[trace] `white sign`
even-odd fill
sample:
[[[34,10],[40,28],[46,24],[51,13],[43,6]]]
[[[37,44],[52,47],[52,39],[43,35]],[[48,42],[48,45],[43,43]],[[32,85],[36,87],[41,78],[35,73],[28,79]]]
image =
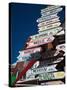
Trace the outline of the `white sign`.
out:
[[[41,50],[41,47],[37,47],[39,48],[34,48],[21,51],[18,52],[23,56],[27,56],[25,55],[32,54],[38,52],[42,51]]]
[[[51,15],[59,12],[62,11],[63,8],[57,8],[57,9],[49,11],[45,13],[43,13],[45,12],[41,13],[43,17],[44,16]]]
[[[60,72],[54,72],[41,74],[39,76],[39,80],[48,80],[59,79],[63,79],[65,77],[65,73],[62,71],[58,71]]]
[[[41,45],[46,44],[53,41],[54,39],[54,37],[53,36],[49,36],[46,38],[40,39],[30,42],[27,43],[27,48],[35,47]]]
[[[37,59],[36,60],[40,58],[41,56],[42,55],[38,52],[34,53],[25,55],[24,56],[20,54],[17,58],[19,60],[24,61],[28,61],[33,59]]]
[[[39,33],[39,34],[47,32],[49,33],[50,31],[54,31],[52,32],[57,31],[61,31],[62,29],[63,28],[59,26],[59,27],[52,28],[47,30],[47,29],[42,31],[38,31]],[[56,35],[57,35],[57,34],[56,33]]]
[[[65,51],[65,44],[59,44],[61,45],[57,45],[56,48],[59,52],[61,50]]]
[[[58,34],[57,32],[57,36],[60,35],[66,34],[65,33],[63,29],[62,32],[61,30]]]
[[[58,18],[54,18],[50,20],[39,23],[38,26],[39,27],[45,26],[49,24],[55,23],[60,21],[59,18],[58,16]]]
[[[48,35],[46,36],[51,35],[56,35],[61,29],[58,28],[60,27],[57,28],[48,30],[40,31],[38,32],[40,33],[44,33],[45,31],[45,35]]]
[[[18,52],[20,53],[19,56],[17,58],[18,60],[23,61],[29,60],[33,58],[32,57],[31,54],[35,54],[37,51],[37,53],[41,51],[41,47],[36,48],[30,49],[29,49],[21,51]],[[36,55],[37,55],[37,54],[36,53]]]
[[[41,10],[41,12],[46,12],[52,10],[54,10],[60,7],[61,6],[49,6],[46,8]]]
[[[62,24],[59,22],[45,26],[39,28],[39,31],[41,31],[53,28],[60,26]]]
[[[41,83],[41,85],[53,85],[64,84],[64,81],[63,83],[60,79],[59,81],[52,81]]]
[[[21,61],[25,61],[31,59],[31,55],[30,54],[22,56],[21,54],[16,58]]]
[[[35,74],[40,74],[48,72],[58,71],[57,70],[56,68],[57,64],[54,65],[46,66],[40,68],[32,69],[32,74],[37,75]]]
[[[36,40],[40,38],[41,38],[41,39],[46,37],[47,39],[48,35],[54,35],[58,33],[60,30],[61,32],[62,27],[58,27],[53,29],[47,30],[46,30],[39,32],[40,33],[29,37],[33,40]]]
[[[61,50],[65,52],[65,44],[59,44],[61,45],[57,45],[56,48],[57,49],[54,55],[55,56],[57,56],[60,52]]]
[[[49,16],[44,17],[43,15],[42,17],[37,19],[37,23],[38,21],[40,23],[45,21],[45,22],[52,19],[56,18],[60,18],[57,16],[57,13]]]

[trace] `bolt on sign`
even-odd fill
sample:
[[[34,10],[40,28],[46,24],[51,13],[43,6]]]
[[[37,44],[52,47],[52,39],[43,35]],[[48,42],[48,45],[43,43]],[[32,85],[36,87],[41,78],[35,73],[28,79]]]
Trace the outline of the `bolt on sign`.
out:
[[[40,39],[30,42],[27,43],[27,48],[35,47],[41,45],[46,44],[53,41],[54,39],[54,37],[53,36],[49,36],[46,38]]]
[[[59,32],[55,35],[57,36],[66,34],[65,33],[65,31],[63,30]]]
[[[56,13],[49,16],[45,16],[47,17],[44,16],[41,16],[41,18],[38,18],[37,21],[39,23],[41,23],[45,21],[45,22],[49,20],[51,20],[55,18],[60,18],[56,15],[58,14]]]
[[[41,83],[41,85],[56,85],[63,84],[65,83],[60,80],[57,81],[52,81]]]
[[[43,9],[41,9],[41,12],[46,12],[52,10],[54,10],[60,7],[61,6],[56,6],[52,5],[54,6],[48,6],[47,8]]]
[[[29,37],[33,40],[36,40],[40,38],[42,39],[42,38],[46,37],[47,39],[48,35],[54,35],[58,33],[60,30],[61,32],[62,27],[56,27],[58,28],[47,30],[43,31],[40,33]]]
[[[20,55],[17,57],[19,61],[21,58],[21,61],[28,61],[34,59],[38,60],[39,58],[40,60],[41,54],[39,52],[35,52],[37,53],[34,53],[26,55],[22,56],[24,55]]]
[[[38,27],[39,31],[41,31],[53,28],[60,26],[62,24],[59,22],[45,26],[39,28]]]
[[[59,18],[60,17],[55,17],[57,18],[50,19],[52,20],[44,21],[38,24],[38,27],[46,26],[46,25],[58,22],[60,21]],[[49,15],[49,17],[50,17],[50,16]]]
[[[59,79],[63,79],[65,77],[65,73],[62,71],[58,71],[60,72],[56,72],[44,73],[39,75],[39,80],[50,80]]]
[[[30,54],[37,53],[35,52],[40,52],[41,51],[41,47],[36,47],[38,48],[26,49],[28,50],[19,51],[19,53],[23,56]]]
[[[57,45],[56,48],[58,51],[63,50],[61,51],[65,51],[65,44],[59,44],[61,45]]]
[[[62,11],[63,7],[62,9],[61,7],[56,9],[43,13],[45,12],[41,12],[42,16],[45,16],[54,14],[59,12]]]
[[[17,59],[23,61],[31,59],[31,54],[33,54],[37,52],[40,52],[42,50],[41,47],[37,47],[39,48],[34,48],[21,51],[18,52],[20,53],[19,56],[18,55]]]
[[[62,27],[54,27],[56,28],[52,28],[47,30],[38,31],[40,35],[40,33],[45,33],[46,33],[46,32],[51,35],[51,32],[53,36],[54,35],[58,33],[58,32],[62,30]]]
[[[32,74],[37,75],[35,74],[40,74],[48,72],[58,71],[57,70],[56,68],[57,64],[53,64],[55,65],[46,66],[39,68],[32,69]]]

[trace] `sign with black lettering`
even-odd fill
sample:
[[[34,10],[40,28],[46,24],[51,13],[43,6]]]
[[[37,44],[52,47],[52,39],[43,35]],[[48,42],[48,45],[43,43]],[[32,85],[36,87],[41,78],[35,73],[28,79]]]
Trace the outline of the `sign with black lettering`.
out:
[[[41,38],[41,39],[46,37],[47,39],[48,35],[54,35],[58,33],[60,30],[61,32],[62,27],[58,27],[56,28],[48,30],[40,31],[39,30],[39,34],[33,35],[29,37],[33,40],[31,41],[36,40],[37,40]]]
[[[51,15],[59,12],[62,11],[63,8],[59,7],[61,8],[54,9],[47,12],[41,12],[41,15],[44,16]]]
[[[53,36],[49,36],[46,38],[40,39],[30,42],[27,43],[27,48],[35,47],[41,45],[46,44],[53,41],[54,39],[54,37]]]
[[[41,31],[50,29],[55,28],[61,25],[61,24],[62,23],[59,22],[55,23],[45,26],[38,28],[40,32]]]
[[[33,75],[40,74],[48,72],[58,71],[57,70],[56,68],[57,64],[53,64],[55,65],[44,66],[44,67],[32,69],[32,73]]]
[[[50,80],[59,79],[63,79],[65,77],[65,73],[62,71],[60,71],[58,72],[46,73],[40,74],[39,76],[39,80]]]

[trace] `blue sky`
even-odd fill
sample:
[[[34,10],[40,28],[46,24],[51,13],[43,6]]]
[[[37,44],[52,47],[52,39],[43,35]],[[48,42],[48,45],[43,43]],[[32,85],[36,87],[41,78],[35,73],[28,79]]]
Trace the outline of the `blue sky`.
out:
[[[16,3],[10,3],[11,12],[10,10],[11,15],[10,16],[11,20],[10,25],[11,23],[11,31],[10,29],[11,35],[11,63],[12,63],[16,62],[17,58],[16,57],[20,54],[18,52],[21,50],[23,50],[25,43],[30,35],[33,35],[37,33],[38,29],[37,28],[37,24],[36,20],[41,16],[40,11],[42,9],[46,7],[47,5],[32,4],[28,4]],[[64,9],[57,15],[60,16],[60,21],[63,22],[64,21],[64,17],[65,13],[64,15]]]

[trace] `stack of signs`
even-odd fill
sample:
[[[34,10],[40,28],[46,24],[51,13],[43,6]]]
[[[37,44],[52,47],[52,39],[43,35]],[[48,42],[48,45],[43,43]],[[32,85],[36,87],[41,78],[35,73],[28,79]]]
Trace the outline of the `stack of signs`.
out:
[[[42,9],[41,12],[41,18],[40,18],[36,21],[39,23],[38,26],[39,32],[38,30],[39,33],[43,32],[47,32],[48,35],[52,34],[53,35],[54,35],[63,28],[59,26],[61,25],[60,20],[58,14],[61,10],[62,12],[62,8],[58,6],[50,6],[49,8],[49,5],[46,9]]]
[[[62,12],[62,8],[58,6],[50,6],[49,8],[49,5],[46,9],[42,9],[41,12],[41,17],[36,21],[39,23],[38,26],[39,31],[37,32],[41,33],[42,32],[47,33],[47,35],[54,35],[63,28],[59,26],[61,25],[61,24],[58,14],[61,10]]]
[[[44,79],[44,81],[48,80],[46,81],[51,80],[56,80],[54,81],[52,82],[56,82],[57,78],[59,81],[58,83],[62,83],[61,79],[64,79],[65,75],[64,71],[60,70],[62,71],[60,71],[56,68],[59,62],[63,61],[64,59],[63,55],[64,57],[65,55],[64,56],[65,48],[65,44],[57,45],[55,49],[55,50],[50,51],[46,50],[43,50],[43,52],[41,52],[42,50],[42,45],[47,44],[53,42],[54,38],[55,39],[54,35],[59,35],[61,34],[56,34],[61,31],[62,31],[62,27],[59,25],[61,25],[60,18],[58,15],[59,12],[62,11],[63,8],[59,6],[49,6],[46,8],[41,10],[41,16],[38,20],[37,18],[38,26],[38,30],[39,28],[38,34],[30,36],[30,39],[27,43],[26,41],[27,46],[25,50],[18,52],[20,53],[18,57],[17,56],[18,60],[26,62],[24,61],[32,61],[30,60],[34,59],[40,62],[43,61],[45,61],[45,63],[43,63],[43,67],[41,64],[41,67],[39,63],[38,66],[34,68],[30,68],[26,73],[26,79],[30,80],[31,79],[39,79],[39,81],[43,81]],[[63,56],[58,58],[53,58],[56,60],[51,59],[50,56],[52,57],[57,56]],[[50,84],[50,82],[46,82],[45,84]],[[50,65],[47,64],[49,63]],[[49,57],[49,61],[48,59]],[[50,53],[47,53],[48,52]]]
[[[55,38],[54,36],[57,35],[61,35],[57,32],[62,32],[61,22],[60,21],[60,17],[58,15],[59,12],[62,11],[63,8],[59,6],[49,6],[46,8],[41,10],[41,17],[37,19],[38,25],[38,34],[30,36],[31,40],[28,42],[27,43],[27,47],[26,47],[27,49],[30,48],[36,47],[42,45],[52,42]],[[53,52],[53,54],[49,54],[53,56],[53,55],[56,56],[61,55],[59,56],[63,56],[61,57],[48,60],[49,53],[46,54],[48,55],[45,55],[45,52],[43,56],[42,56],[45,61],[43,61],[46,63],[42,63],[45,65],[42,66],[41,64],[41,67],[37,68],[31,70],[30,68],[30,74],[29,74],[27,79],[31,79],[32,75],[34,78],[38,78],[39,80],[40,81],[45,80],[49,81],[47,80],[52,80],[56,79],[54,80],[59,79],[57,80],[62,79],[66,76],[65,75],[64,71],[58,71],[58,69],[56,69],[57,66],[59,62],[63,61],[64,59],[63,55],[65,55],[59,52],[61,51],[65,52],[65,44],[60,44],[62,45],[57,45],[55,50],[53,51],[49,51],[50,53]],[[48,66],[48,63],[51,64],[53,65]],[[45,59],[47,57],[46,61]],[[60,82],[62,82],[61,80]]]
[[[37,19],[38,25],[38,34],[30,36],[31,40],[28,42],[27,43],[27,48],[30,48],[45,44],[52,42],[55,38],[54,39],[54,35],[58,35],[60,34],[58,33],[62,31],[62,27],[59,25],[61,25],[60,18],[58,15],[59,12],[62,11],[63,8],[59,6],[49,6],[46,8],[41,10],[41,17]]]

